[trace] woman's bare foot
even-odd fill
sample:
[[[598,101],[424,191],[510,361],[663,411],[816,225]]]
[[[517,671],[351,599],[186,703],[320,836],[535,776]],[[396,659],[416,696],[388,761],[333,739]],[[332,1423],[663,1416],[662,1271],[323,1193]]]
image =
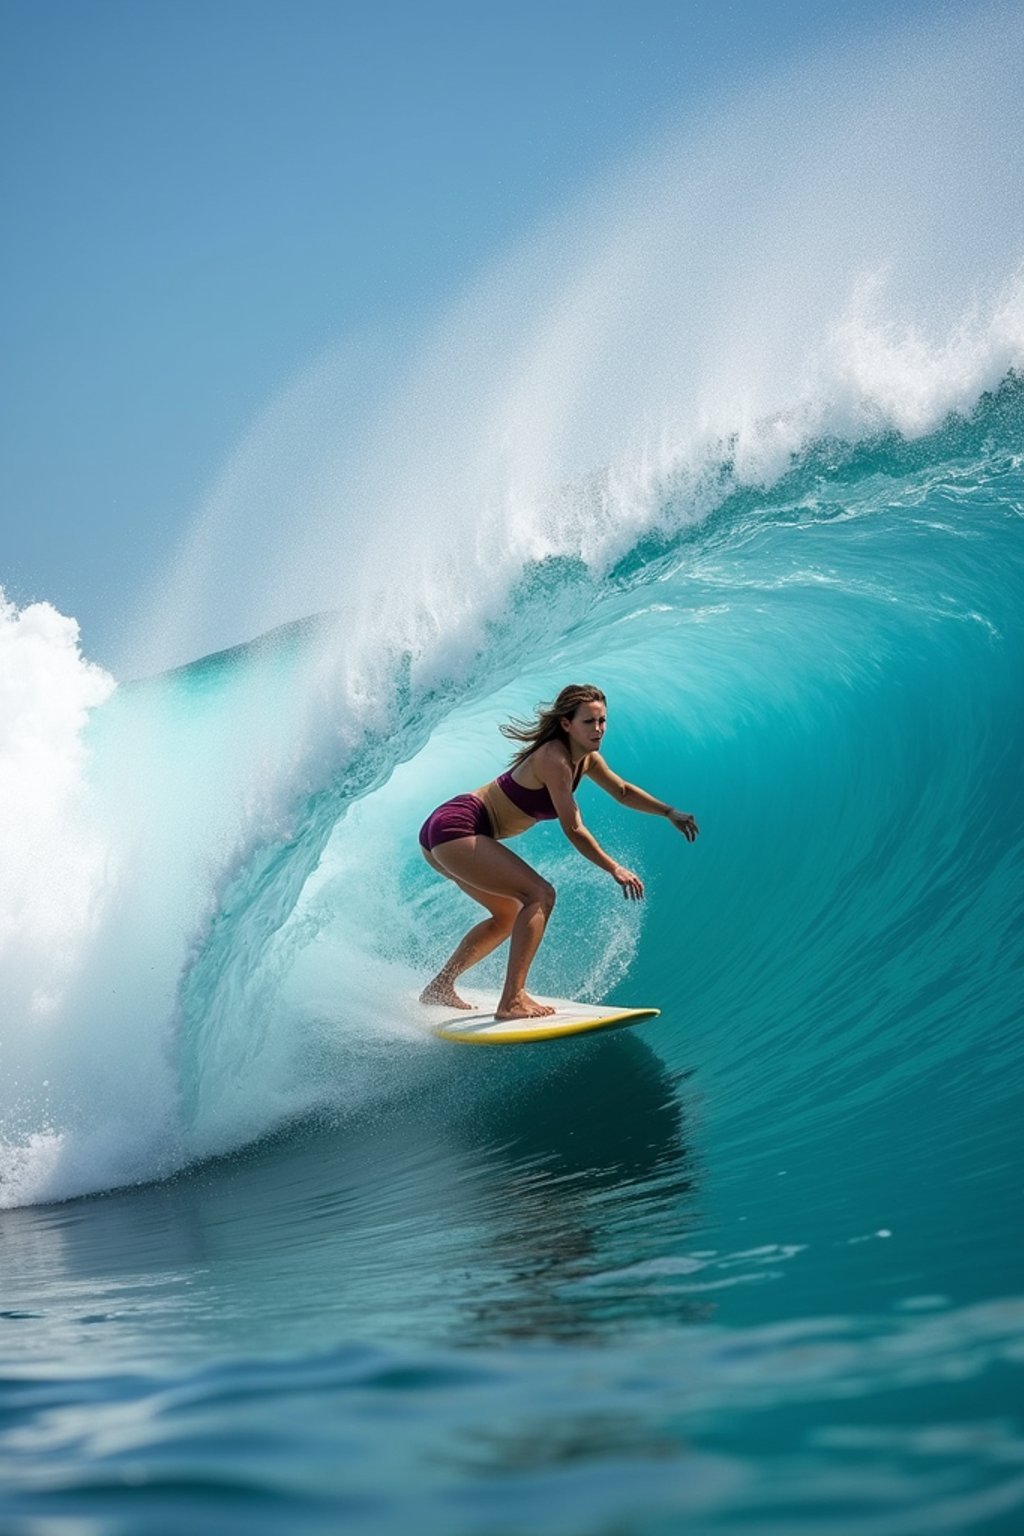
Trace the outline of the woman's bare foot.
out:
[[[513,997],[508,1005],[500,1003],[494,1014],[495,1020],[504,1020],[545,1016],[553,1014],[556,1010],[553,1006],[540,1003],[523,991]]]
[[[455,991],[451,982],[437,977],[424,989],[419,998],[420,1002],[424,1004],[446,1006],[472,1011],[473,1005],[460,997]]]

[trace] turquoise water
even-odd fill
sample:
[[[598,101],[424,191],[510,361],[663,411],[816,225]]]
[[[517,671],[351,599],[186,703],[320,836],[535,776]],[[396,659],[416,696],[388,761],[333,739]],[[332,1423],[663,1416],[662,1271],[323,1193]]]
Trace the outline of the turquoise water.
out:
[[[1024,1527],[1024,1291],[1020,1237],[1024,841],[1024,387],[1013,373],[972,408],[911,441],[894,432],[810,441],[768,489],[731,482],[703,521],[675,517],[670,483],[650,524],[599,571],[568,555],[532,561],[466,661],[426,676],[396,653],[361,714],[337,678],[345,630],[323,617],[114,693],[89,718],[84,790],[61,802],[62,906],[30,903],[5,998],[29,1023],[4,1043],[0,1480],[4,1530],[637,1533],[1017,1532]],[[518,846],[557,884],[560,898],[533,978],[537,989],[662,1008],[661,1019],[630,1033],[500,1052],[464,1051],[425,1036],[414,991],[470,918],[469,905],[430,874],[415,849],[418,823],[439,798],[482,782],[504,759],[496,724],[574,679],[600,682],[609,696],[608,761],[700,819],[697,845],[583,787],[582,814],[603,844],[644,874],[649,900],[637,911],[548,826]],[[51,633],[73,698],[85,675]]]

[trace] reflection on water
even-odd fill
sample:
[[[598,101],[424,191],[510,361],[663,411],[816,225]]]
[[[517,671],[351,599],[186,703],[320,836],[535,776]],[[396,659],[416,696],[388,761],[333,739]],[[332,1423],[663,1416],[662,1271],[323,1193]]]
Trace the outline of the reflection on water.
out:
[[[207,1164],[170,1182],[45,1208],[3,1212],[5,1343],[23,1363],[75,1358],[80,1362],[210,1352],[294,1352],[363,1339],[488,1343],[507,1338],[598,1335],[614,1314],[607,1295],[578,1286],[587,1275],[657,1252],[686,1228],[694,1194],[694,1161],[684,1139],[682,1104],[673,1079],[641,1039],[621,1037],[504,1053],[445,1052],[444,1071],[373,1113],[338,1124],[308,1122],[233,1158]]]

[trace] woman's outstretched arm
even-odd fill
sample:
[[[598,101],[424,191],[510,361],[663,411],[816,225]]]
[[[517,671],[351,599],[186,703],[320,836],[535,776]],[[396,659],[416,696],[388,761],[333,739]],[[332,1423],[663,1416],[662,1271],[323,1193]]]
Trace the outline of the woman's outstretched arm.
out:
[[[667,818],[690,842],[694,841],[699,831],[695,818],[688,813],[684,813],[657,799],[642,789],[625,781],[606,764],[600,754],[595,752],[590,755],[586,770],[586,775],[611,796],[630,809]]]
[[[573,796],[572,775],[565,755],[560,749],[550,755],[546,753],[543,759],[535,765],[538,776],[547,787],[564,834],[576,849],[587,859],[611,875],[619,885],[627,899],[642,899],[644,894],[643,882],[634,872],[619,864],[605,852],[584,825]]]

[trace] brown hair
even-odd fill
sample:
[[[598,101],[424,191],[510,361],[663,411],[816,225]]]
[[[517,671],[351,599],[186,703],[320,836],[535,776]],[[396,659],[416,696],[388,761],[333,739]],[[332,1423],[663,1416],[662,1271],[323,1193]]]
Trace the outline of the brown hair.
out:
[[[515,767],[542,745],[553,740],[565,740],[560,721],[566,717],[572,718],[581,704],[597,702],[608,704],[604,693],[592,684],[572,684],[563,688],[552,703],[539,703],[534,720],[521,720],[513,718],[510,722],[499,727],[502,734],[511,740],[526,743],[511,759],[510,767]]]

